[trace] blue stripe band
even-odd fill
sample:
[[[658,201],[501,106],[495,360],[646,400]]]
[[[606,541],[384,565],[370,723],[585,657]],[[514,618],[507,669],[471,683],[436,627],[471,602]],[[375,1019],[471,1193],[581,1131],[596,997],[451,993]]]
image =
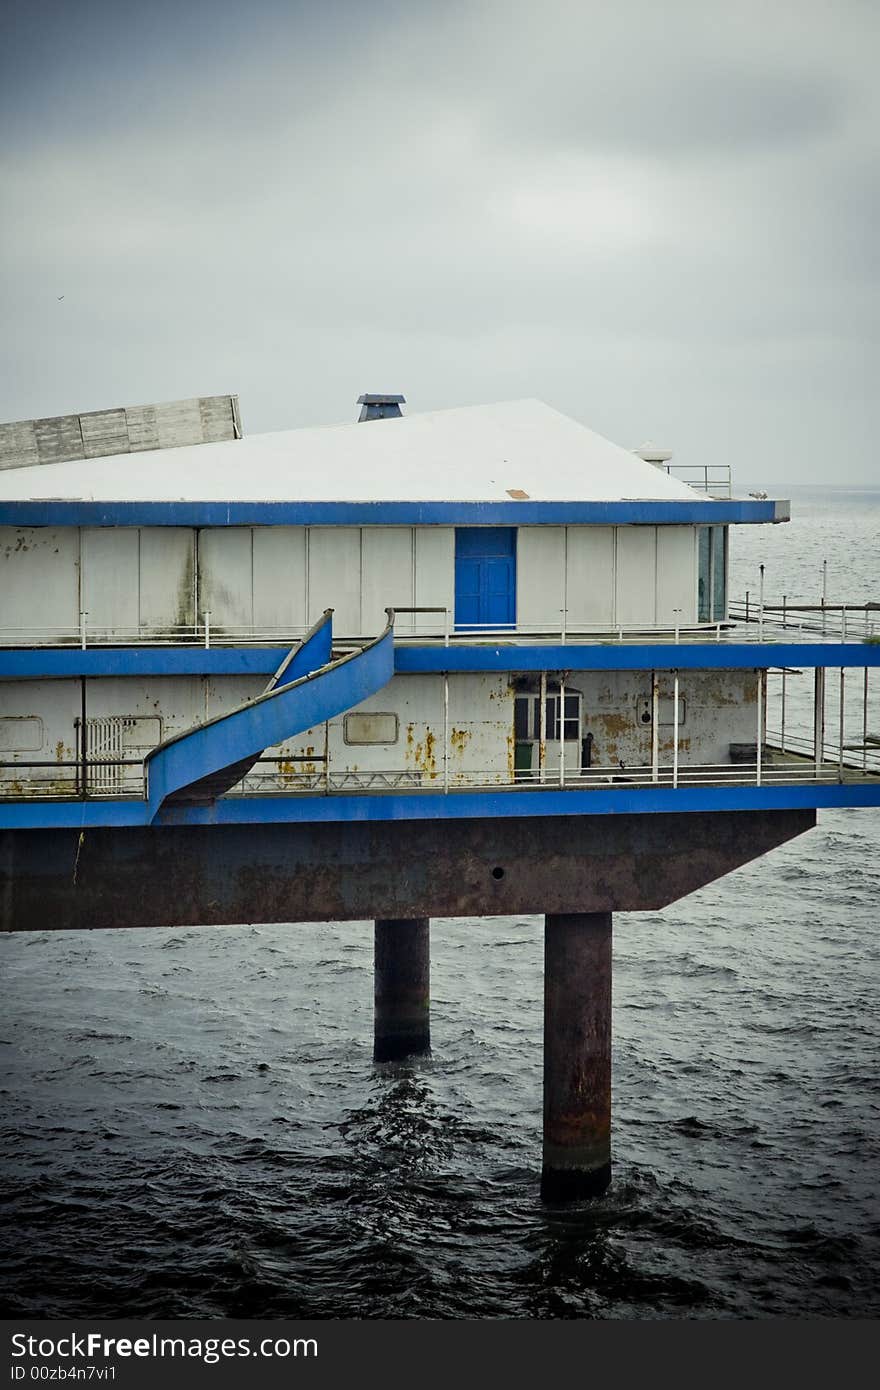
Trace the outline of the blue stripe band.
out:
[[[775,667],[871,667],[880,665],[880,643],[786,643],[740,644],[710,642],[675,644],[571,643],[564,645],[452,645],[448,647],[398,644],[393,652],[396,674],[451,672],[521,672],[593,670],[749,669]],[[0,679],[26,679],[116,676],[200,675],[272,675],[287,652],[288,646],[256,648],[142,647],[78,649],[41,648],[0,650]]]
[[[167,808],[154,823],[159,826],[213,825],[455,819],[530,816],[641,814],[727,810],[731,811],[880,806],[880,779],[873,783],[825,784],[761,787],[648,788],[596,790],[549,790],[515,789],[489,792],[417,793],[324,796],[228,797],[211,806]],[[76,828],[142,826],[148,823],[149,811],[145,801],[0,802],[0,829]]]
[[[606,502],[592,501],[402,502],[338,502],[256,501],[252,502],[15,500],[0,502],[0,524],[23,526],[185,526],[210,527],[261,525],[394,525],[679,524],[764,523],[789,520],[788,502],[731,499],[686,501],[647,500]]]

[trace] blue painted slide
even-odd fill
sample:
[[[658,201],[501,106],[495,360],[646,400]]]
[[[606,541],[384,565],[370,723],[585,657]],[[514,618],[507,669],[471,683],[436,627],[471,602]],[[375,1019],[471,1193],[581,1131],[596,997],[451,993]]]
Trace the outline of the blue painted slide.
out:
[[[154,821],[162,806],[210,803],[240,781],[267,748],[345,712],[385,686],[394,674],[393,611],[388,609],[388,624],[380,636],[364,646],[333,660],[331,618],[332,610],[327,610],[299,646],[295,647],[275,673],[264,693],[244,705],[160,743],[145,759],[149,821]]]

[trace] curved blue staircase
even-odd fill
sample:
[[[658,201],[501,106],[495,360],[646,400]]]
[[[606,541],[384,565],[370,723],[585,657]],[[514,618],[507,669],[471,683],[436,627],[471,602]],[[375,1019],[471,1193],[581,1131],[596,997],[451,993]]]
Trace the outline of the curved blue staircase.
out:
[[[266,749],[343,713],[386,686],[394,672],[393,611],[389,609],[386,629],[370,643],[334,658],[332,650],[332,610],[326,610],[301,643],[293,648],[261,695],[229,712],[166,740],[150,752],[145,761],[149,818],[153,822],[163,806],[211,802],[235,785],[251,768]]]

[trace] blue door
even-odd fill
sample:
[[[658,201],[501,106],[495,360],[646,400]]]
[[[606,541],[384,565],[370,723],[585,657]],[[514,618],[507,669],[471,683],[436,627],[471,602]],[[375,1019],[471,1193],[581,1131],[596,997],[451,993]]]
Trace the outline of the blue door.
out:
[[[455,585],[455,623],[457,628],[513,626],[516,618],[516,529],[496,527],[456,528]]]

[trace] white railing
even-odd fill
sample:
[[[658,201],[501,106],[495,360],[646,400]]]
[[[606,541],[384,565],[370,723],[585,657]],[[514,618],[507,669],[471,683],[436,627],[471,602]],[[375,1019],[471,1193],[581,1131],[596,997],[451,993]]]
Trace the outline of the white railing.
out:
[[[780,752],[778,731],[768,730],[760,762],[690,764],[679,762],[622,767],[615,765],[567,769],[549,764],[545,769],[517,769],[512,775],[505,769],[455,769],[444,780],[444,769],[385,769],[354,772],[349,770],[329,771],[317,758],[309,769],[293,770],[288,759],[262,759],[231,792],[233,796],[352,793],[393,791],[497,791],[519,789],[553,790],[568,789],[620,790],[656,787],[708,787],[836,783],[880,779],[880,746],[846,745],[842,758],[839,746],[826,743],[818,761],[808,737],[786,734],[786,753]],[[0,800],[80,800],[84,774],[80,763],[5,763],[0,766]],[[142,799],[144,795],[143,764],[137,760],[118,761],[110,777],[110,759],[87,763],[85,781],[88,799]]]
[[[715,498],[730,498],[732,494],[732,485],[731,468],[729,464],[682,464],[667,462],[655,464],[669,475],[683,481],[696,490]]]
[[[785,620],[767,611],[761,621],[753,608],[747,620],[743,605],[732,605],[730,621],[698,624],[567,624],[563,621],[490,627],[483,625],[459,625],[447,632],[441,624],[424,624],[408,628],[396,626],[395,644],[464,645],[495,640],[522,645],[704,645],[708,643],[766,644],[828,641],[857,643],[880,640],[880,608],[848,607],[845,614],[827,615],[824,624],[815,618],[798,620],[790,613]],[[308,628],[208,628],[169,630],[29,628],[0,628],[0,648],[79,647],[83,650],[114,647],[196,647],[213,648],[260,647],[288,647],[305,637]],[[344,634],[341,641],[362,641],[356,634]]]
[[[767,642],[824,640],[838,642],[860,642],[880,640],[880,604],[801,604],[789,603],[786,598],[769,603],[747,591],[744,599],[731,601],[728,614],[735,623],[745,624],[754,637],[741,639]]]
[[[854,642],[880,640],[880,604],[795,605],[787,601],[768,603],[747,593],[744,599],[731,601],[728,620],[711,622],[682,622],[678,613],[661,623],[583,623],[572,618],[571,610],[563,607],[547,613],[545,621],[488,626],[484,624],[454,624],[450,609],[396,608],[395,642],[455,645],[495,639],[522,644],[701,644],[719,642],[756,644],[826,640]],[[84,611],[77,627],[0,627],[0,648],[47,646],[91,648],[112,646],[193,647],[290,646],[308,635],[308,626],[218,625],[209,609],[199,623],[172,627],[125,627],[91,626]],[[362,635],[337,630],[341,640],[364,640]]]

